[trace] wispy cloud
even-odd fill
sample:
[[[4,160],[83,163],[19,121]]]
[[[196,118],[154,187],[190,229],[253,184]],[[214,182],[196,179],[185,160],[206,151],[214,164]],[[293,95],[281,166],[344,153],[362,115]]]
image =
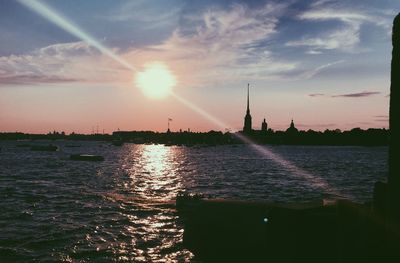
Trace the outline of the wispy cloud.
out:
[[[258,79],[279,78],[282,74],[291,72],[298,66],[297,62],[276,59],[269,46],[261,43],[272,39],[277,33],[276,28],[280,17],[284,12],[286,5],[274,3],[269,3],[259,8],[253,10],[244,4],[234,4],[227,8],[221,8],[211,7],[203,12],[185,16],[188,23],[177,28],[168,39],[159,44],[136,48],[132,47],[125,53],[118,52],[120,57],[138,67],[152,60],[158,60],[165,61],[179,76],[180,84],[197,85],[238,80],[251,78]],[[76,42],[53,45],[35,51],[25,55],[0,57],[0,73],[3,84],[8,83],[26,83],[29,79],[33,82],[64,80],[101,81],[114,81],[123,71],[111,63],[103,63],[107,59],[93,48],[83,42]],[[112,19],[140,19],[140,16],[127,17],[129,12],[121,11]],[[136,3],[127,3],[128,10],[135,9]],[[309,73],[310,76],[321,70],[317,68],[315,73]]]
[[[281,80],[288,80],[292,81],[297,80],[308,80],[313,78],[319,74],[327,70],[328,68],[333,67],[336,65],[344,62],[344,60],[338,60],[340,61],[335,61],[312,67],[313,66],[305,65],[301,62],[293,62],[292,67],[278,72],[274,72],[274,75],[278,77]]]
[[[19,75],[7,76],[0,74],[0,86],[3,85],[24,85],[40,83],[42,84],[45,83],[62,83],[77,82],[82,81],[81,79],[63,78],[54,76],[54,77],[49,76],[31,75]]]
[[[332,95],[321,93],[316,93],[308,94],[309,97],[317,97],[336,98],[361,98],[368,97],[381,94],[381,92],[373,91],[362,91],[364,92],[350,93],[344,94]]]
[[[310,50],[306,51],[306,54],[314,55],[318,55],[324,53],[321,51],[313,50]],[[290,46],[290,45],[291,44],[287,45]]]
[[[339,60],[341,61],[336,61],[319,66],[314,69],[307,71],[302,74],[302,78],[305,79],[309,79],[313,77],[319,73],[327,68],[331,67],[337,64],[343,63],[345,61],[343,60]]]
[[[183,5],[174,3],[171,5],[163,1],[150,1],[140,0],[138,1],[126,1],[116,7],[115,9],[111,10],[104,16],[102,18],[112,22],[127,22],[140,23],[141,26],[145,26],[147,28],[152,28],[162,26],[169,24],[177,23],[179,19],[180,12],[182,9]],[[168,5],[168,8],[165,6]]]
[[[113,63],[87,44],[83,42],[73,42],[71,43],[57,44],[45,47],[24,55],[13,55],[0,57],[0,85],[16,85],[46,83],[85,82],[96,82],[111,81],[118,78],[123,70]]]
[[[338,26],[325,27],[325,30],[316,32],[316,35],[311,35],[305,36],[298,40],[293,40],[289,41],[284,45],[291,47],[303,46],[310,49],[306,52],[309,54],[319,54],[325,50],[339,50],[349,52],[359,52],[364,50],[359,47],[361,36],[361,28],[366,23],[370,23],[382,27],[386,30],[389,31],[391,24],[391,17],[381,12],[378,14],[371,14],[361,10],[354,10],[347,8],[337,6],[337,3],[332,4],[332,1],[317,1],[310,10],[305,11],[297,17],[300,20],[319,22],[336,21],[340,23]]]
[[[346,98],[360,98],[372,96],[377,95],[382,93],[380,92],[370,91],[362,91],[364,92],[354,93],[345,94],[333,95],[330,97],[335,98],[341,98],[339,97]]]
[[[310,97],[320,97],[327,96],[325,94],[321,93],[314,93],[312,94],[307,95]]]
[[[257,9],[251,9],[242,4],[234,4],[228,9],[209,9],[203,13],[185,17],[185,19],[190,20],[191,28],[179,28],[175,30],[172,36],[159,45],[155,45],[142,49],[139,54],[134,55],[136,61],[146,61],[150,56],[170,62],[184,76],[192,78],[186,82],[208,82],[223,81],[227,79],[234,80],[240,78],[268,78],[276,76],[276,74],[292,70],[296,67],[296,63],[290,61],[278,60],[274,57],[268,45],[258,45],[262,41],[268,41],[277,33],[276,29],[279,18],[286,6],[279,4],[267,4]]]
[[[374,116],[373,116],[375,121],[377,122],[381,122],[388,123],[389,121],[389,116],[387,115],[376,115]]]

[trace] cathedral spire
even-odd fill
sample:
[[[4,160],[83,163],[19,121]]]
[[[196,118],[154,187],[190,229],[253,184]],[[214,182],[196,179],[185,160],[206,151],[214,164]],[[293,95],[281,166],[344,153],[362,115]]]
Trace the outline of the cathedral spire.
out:
[[[248,83],[247,92],[247,107],[246,114],[244,119],[244,123],[243,132],[249,134],[252,132],[252,119],[250,114],[249,99],[249,85]]]
[[[248,82],[247,93],[247,112],[246,110],[247,114],[250,114],[249,101],[249,84]]]

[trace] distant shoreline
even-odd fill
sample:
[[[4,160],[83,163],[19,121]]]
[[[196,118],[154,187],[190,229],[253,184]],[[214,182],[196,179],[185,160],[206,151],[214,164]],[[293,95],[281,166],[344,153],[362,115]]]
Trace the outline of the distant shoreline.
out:
[[[348,131],[332,130],[327,130],[322,132],[310,130],[294,132],[274,131],[270,130],[265,132],[255,131],[249,134],[214,131],[204,132],[190,132],[186,131],[180,132],[164,132],[164,133],[149,131],[117,131],[112,134],[78,134],[72,133],[68,135],[62,132],[54,132],[46,134],[32,134],[16,132],[10,132],[0,133],[0,142],[5,140],[12,141],[47,140],[96,141],[106,141],[113,142],[117,141],[129,143],[144,144],[152,143],[170,145],[183,145],[187,146],[202,145],[220,145],[245,144],[237,137],[244,135],[253,142],[258,144],[281,145],[311,145],[344,146],[387,146],[389,143],[389,130],[385,129],[369,129],[365,130],[357,128]]]

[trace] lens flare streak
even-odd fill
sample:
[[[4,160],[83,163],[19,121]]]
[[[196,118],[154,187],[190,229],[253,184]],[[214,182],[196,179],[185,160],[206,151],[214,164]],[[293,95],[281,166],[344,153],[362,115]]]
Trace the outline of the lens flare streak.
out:
[[[130,70],[134,70],[134,67],[129,63],[116,54],[108,48],[103,45],[96,40],[71,22],[69,21],[47,5],[36,0],[17,0],[18,2],[27,7],[44,18],[58,26],[67,32],[84,41],[88,44],[96,48],[101,52]]]

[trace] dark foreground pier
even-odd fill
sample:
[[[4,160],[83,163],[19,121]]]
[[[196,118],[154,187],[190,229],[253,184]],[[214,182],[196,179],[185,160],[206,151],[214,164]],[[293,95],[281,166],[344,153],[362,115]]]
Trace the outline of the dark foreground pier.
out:
[[[400,164],[399,160],[400,150],[400,13],[394,20],[392,41],[393,47],[391,68],[390,123],[389,169],[388,183],[377,182],[374,191],[373,203],[369,205],[365,204],[358,204],[347,200],[323,201],[311,203],[295,204],[280,204],[247,202],[220,200],[209,200],[194,196],[188,196],[182,195],[177,197],[177,208],[184,225],[184,245],[199,258],[206,262],[341,262],[400,262]]]
[[[396,258],[395,251],[388,251],[385,219],[370,206],[343,200],[290,204],[281,204],[202,199],[180,196],[177,200],[177,208],[185,226],[184,230],[184,245],[198,257],[206,262],[400,262],[391,260]],[[392,226],[390,233],[392,240],[400,240],[400,229],[396,226]]]

